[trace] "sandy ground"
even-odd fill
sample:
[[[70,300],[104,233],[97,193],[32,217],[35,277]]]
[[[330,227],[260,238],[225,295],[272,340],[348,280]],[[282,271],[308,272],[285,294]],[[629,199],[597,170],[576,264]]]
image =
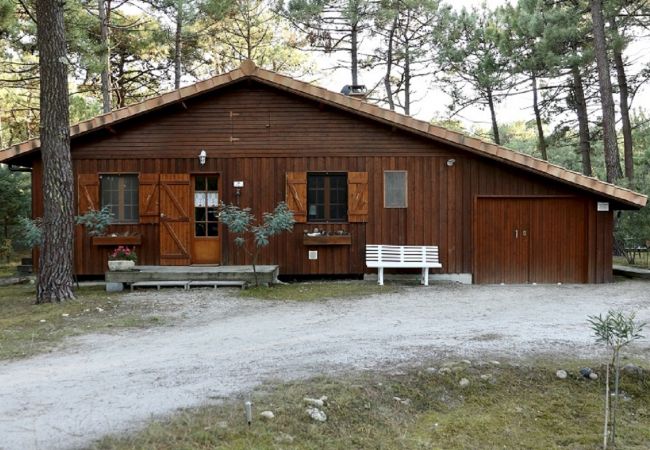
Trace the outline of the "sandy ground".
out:
[[[460,357],[484,359],[560,356],[594,357],[598,351],[585,317],[614,308],[637,312],[638,319],[650,322],[650,282],[626,281],[609,285],[573,286],[466,286],[450,284],[406,288],[398,294],[377,295],[361,299],[327,300],[305,303],[237,299],[235,290],[137,292],[126,296],[126,301],[155,303],[163,310],[174,311],[174,326],[83,337],[55,353],[0,365],[0,449],[52,449],[81,447],[106,434],[135,429],[153,416],[174,412],[175,408],[193,406],[245,392],[267,379],[287,380],[340,370],[356,370]],[[650,341],[646,337],[632,349],[638,358],[650,361]]]

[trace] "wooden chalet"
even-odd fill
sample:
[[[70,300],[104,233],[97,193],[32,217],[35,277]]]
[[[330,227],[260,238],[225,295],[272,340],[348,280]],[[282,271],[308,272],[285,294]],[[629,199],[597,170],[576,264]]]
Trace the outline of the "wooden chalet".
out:
[[[262,69],[247,60],[239,69],[71,126],[71,150],[75,175],[78,213],[109,204],[116,218],[107,237],[89,237],[81,226],[76,228],[74,257],[77,275],[100,275],[107,270],[107,255],[118,244],[136,246],[140,265],[243,265],[251,262],[217,221],[214,206],[220,201],[251,208],[256,214],[272,210],[278,202],[286,199],[297,220],[294,232],[275,238],[259,258],[262,264],[279,264],[281,275],[359,275],[370,271],[364,264],[365,244],[438,245],[443,274],[471,274],[474,283],[612,282],[613,210],[643,208],[648,197],[526,155],[381,108],[352,97],[330,91]],[[42,215],[40,143],[35,139],[0,151],[0,163],[32,168],[34,218]],[[316,228],[326,235],[309,236]]]

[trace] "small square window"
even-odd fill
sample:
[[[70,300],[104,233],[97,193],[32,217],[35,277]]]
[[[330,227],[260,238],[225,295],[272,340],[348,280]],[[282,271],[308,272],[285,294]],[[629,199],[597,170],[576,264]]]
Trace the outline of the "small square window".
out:
[[[407,208],[407,171],[384,171],[384,208]]]

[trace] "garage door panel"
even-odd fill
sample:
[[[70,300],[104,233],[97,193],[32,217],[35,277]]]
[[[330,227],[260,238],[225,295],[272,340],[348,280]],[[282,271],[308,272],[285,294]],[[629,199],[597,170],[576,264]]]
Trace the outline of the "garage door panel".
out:
[[[587,282],[587,247],[586,224],[587,205],[585,201],[577,198],[515,198],[478,198],[476,205],[476,225],[475,279],[477,283],[526,283]]]

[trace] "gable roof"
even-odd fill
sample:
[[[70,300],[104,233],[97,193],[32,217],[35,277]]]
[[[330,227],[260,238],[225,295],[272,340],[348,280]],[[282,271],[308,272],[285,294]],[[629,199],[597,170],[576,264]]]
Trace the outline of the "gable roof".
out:
[[[184,100],[218,89],[244,79],[252,79],[267,85],[327,104],[346,111],[436,140],[487,158],[507,164],[541,176],[579,188],[635,208],[644,207],[647,201],[647,196],[564,168],[535,157],[510,150],[504,147],[472,137],[373,105],[359,99],[341,94],[258,67],[248,59],[237,69],[156,97],[109,112],[71,126],[70,131],[71,138],[87,134]],[[10,162],[14,158],[34,152],[40,148],[40,140],[35,138],[0,151],[0,162]]]

